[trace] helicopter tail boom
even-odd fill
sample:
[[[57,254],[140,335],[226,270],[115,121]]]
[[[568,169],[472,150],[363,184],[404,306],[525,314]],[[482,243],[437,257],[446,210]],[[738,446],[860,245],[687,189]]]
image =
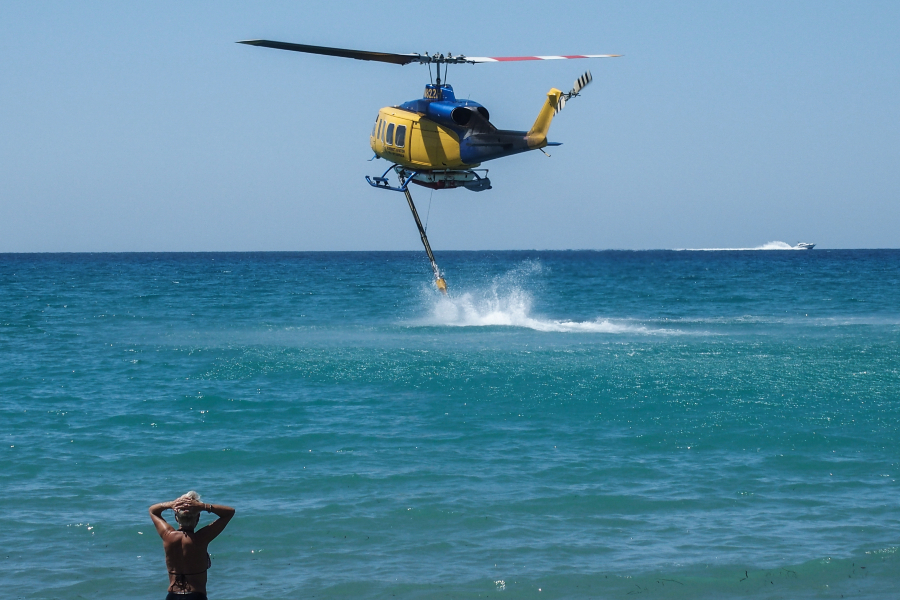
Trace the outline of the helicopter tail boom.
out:
[[[532,128],[527,132],[526,137],[529,149],[536,149],[545,147],[547,144],[547,135],[558,104],[563,92],[553,87],[548,93],[544,104]]]

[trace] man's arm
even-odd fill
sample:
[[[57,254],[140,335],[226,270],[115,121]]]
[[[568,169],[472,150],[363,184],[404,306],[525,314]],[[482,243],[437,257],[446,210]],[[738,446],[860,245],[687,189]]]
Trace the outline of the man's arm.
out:
[[[165,502],[152,505],[149,509],[149,513],[158,533],[161,538],[165,538],[165,535],[175,530],[162,516],[162,512],[171,508],[174,502]]]
[[[198,531],[198,535],[202,536],[206,543],[210,542],[218,536],[224,529],[235,513],[235,509],[231,507],[223,505],[208,504],[204,504],[202,509],[216,515],[218,519]]]

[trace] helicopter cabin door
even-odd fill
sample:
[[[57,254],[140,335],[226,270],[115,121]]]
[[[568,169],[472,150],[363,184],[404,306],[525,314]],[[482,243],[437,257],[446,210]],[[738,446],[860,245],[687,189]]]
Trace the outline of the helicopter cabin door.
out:
[[[409,164],[409,152],[410,132],[412,128],[412,121],[399,116],[395,111],[382,109],[373,131],[373,148],[379,156],[399,164]]]

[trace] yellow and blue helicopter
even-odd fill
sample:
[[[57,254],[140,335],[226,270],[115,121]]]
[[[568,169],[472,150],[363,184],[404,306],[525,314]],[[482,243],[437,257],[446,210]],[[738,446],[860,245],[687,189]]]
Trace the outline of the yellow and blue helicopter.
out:
[[[553,117],[593,79],[589,70],[578,78],[569,93],[553,88],[549,91],[536,120],[529,131],[499,130],[491,123],[489,111],[478,102],[456,99],[452,86],[446,83],[449,64],[471,64],[512,61],[605,58],[616,57],[621,55],[523,56],[517,57],[471,57],[448,54],[396,54],[325,47],[265,40],[246,40],[238,43],[292,51],[404,65],[414,63],[428,65],[431,77],[431,65],[435,65],[437,78],[426,85],[423,98],[380,109],[370,136],[370,145],[376,156],[392,163],[380,177],[365,176],[368,183],[375,188],[401,192],[405,194],[434,273],[436,286],[442,293],[447,294],[447,286],[435,259],[409,190],[410,183],[433,189],[448,189],[460,187],[476,192],[492,188],[486,169],[477,169],[486,161],[561,144],[548,141],[547,136]],[[393,170],[399,183],[393,186],[387,177]],[[441,79],[442,64],[444,69],[444,84]]]

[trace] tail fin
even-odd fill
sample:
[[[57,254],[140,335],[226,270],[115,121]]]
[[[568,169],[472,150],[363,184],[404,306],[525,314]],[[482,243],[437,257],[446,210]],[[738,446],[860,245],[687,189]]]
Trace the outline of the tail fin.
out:
[[[557,110],[557,105],[563,92],[553,87],[548,93],[544,104],[534,124],[527,134],[526,139],[530,149],[541,148],[547,145],[547,135],[552,120]]]

